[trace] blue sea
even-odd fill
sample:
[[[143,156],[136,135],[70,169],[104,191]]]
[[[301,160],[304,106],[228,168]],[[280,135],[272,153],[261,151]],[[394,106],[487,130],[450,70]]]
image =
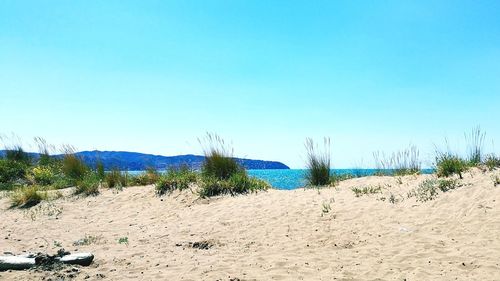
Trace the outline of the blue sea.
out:
[[[288,190],[303,187],[306,185],[305,176],[307,170],[299,169],[291,169],[289,170],[247,170],[248,174],[255,177],[268,181],[273,187],[280,189],[286,189]],[[368,176],[373,175],[379,170],[373,169],[335,169],[331,172],[340,175],[345,175],[364,176]],[[423,169],[421,173],[428,174],[435,172],[433,169]]]
[[[306,170],[300,169],[278,169],[276,170],[247,170],[248,174],[251,176],[262,179],[268,182],[275,188],[280,189],[284,189],[288,190],[303,187],[306,185],[305,178]],[[348,174],[356,176],[368,176],[373,175],[379,170],[373,169],[335,169],[331,171],[339,175],[344,175]],[[428,174],[435,172],[433,169],[423,169],[421,173]],[[140,171],[128,171],[132,174],[140,173]]]

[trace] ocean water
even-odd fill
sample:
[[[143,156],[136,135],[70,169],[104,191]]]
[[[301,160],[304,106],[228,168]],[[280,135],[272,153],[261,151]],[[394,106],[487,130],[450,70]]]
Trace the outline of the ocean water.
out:
[[[248,170],[248,175],[268,181],[272,186],[278,189],[294,189],[306,186],[305,173],[306,175],[306,170],[298,169],[292,169],[288,170]],[[345,175],[349,174],[357,176],[368,176],[373,175],[379,170],[373,169],[335,169],[331,171],[339,175]],[[435,172],[433,169],[423,169],[421,173],[428,174]]]
[[[299,188],[305,186],[306,183],[305,178],[306,170],[300,169],[279,169],[275,170],[247,170],[249,175],[257,178],[265,180],[271,184],[274,188],[281,189],[287,189],[287,190]],[[368,176],[373,175],[378,171],[375,169],[335,169],[331,171],[339,175],[344,175],[349,174],[357,176]],[[433,169],[423,169],[421,173],[427,174],[435,172]],[[137,174],[142,171],[128,171],[132,174]]]

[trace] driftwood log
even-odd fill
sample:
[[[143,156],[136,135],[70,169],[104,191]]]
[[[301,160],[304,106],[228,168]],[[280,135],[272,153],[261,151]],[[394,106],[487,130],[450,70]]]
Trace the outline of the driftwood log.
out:
[[[54,263],[72,264],[73,265],[89,266],[92,262],[94,258],[94,255],[90,253],[77,253],[75,254],[69,254],[61,256],[51,257],[47,258],[46,254],[42,259],[40,256],[16,256],[12,255],[6,256],[0,256],[0,271],[11,270],[22,270],[41,265],[42,260],[43,265],[47,265],[47,261]]]

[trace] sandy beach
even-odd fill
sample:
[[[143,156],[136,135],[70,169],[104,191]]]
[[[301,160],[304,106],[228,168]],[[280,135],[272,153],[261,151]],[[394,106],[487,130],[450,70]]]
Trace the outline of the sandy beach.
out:
[[[9,209],[8,198],[0,199],[0,251],[21,254],[25,252],[42,252],[55,253],[60,246],[71,252],[93,252],[96,259],[91,267],[81,267],[78,272],[52,272],[22,271],[0,272],[0,280],[59,280],[57,276],[75,280],[496,280],[500,279],[500,187],[494,187],[492,177],[500,172],[483,172],[475,169],[466,173],[456,189],[439,193],[434,200],[420,202],[407,194],[424,181],[436,177],[431,175],[396,177],[370,177],[347,180],[336,187],[319,189],[271,190],[255,194],[200,199],[190,191],[177,192],[163,197],[156,196],[152,186],[126,188],[121,191],[104,189],[99,196],[83,198],[68,196],[27,209]],[[351,188],[364,186],[380,187],[381,193],[362,195],[357,198]],[[74,243],[86,237],[90,237],[88,245]]]

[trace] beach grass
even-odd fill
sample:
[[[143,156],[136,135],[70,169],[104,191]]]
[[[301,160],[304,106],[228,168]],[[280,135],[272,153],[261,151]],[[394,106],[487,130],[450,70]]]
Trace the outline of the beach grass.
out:
[[[28,208],[36,205],[42,201],[47,199],[47,193],[43,191],[39,191],[38,186],[29,186],[25,187],[18,188],[11,193],[10,196],[11,207],[19,207]]]
[[[98,195],[99,193],[99,188],[101,184],[101,182],[99,178],[96,173],[90,172],[88,172],[77,182],[74,193],[77,195],[92,196]]]
[[[234,158],[234,151],[232,147],[224,141],[225,140],[215,133],[207,133],[204,139],[197,139],[202,146],[205,158],[202,167],[202,173],[204,177],[213,177],[222,180],[228,180],[233,174],[241,173],[244,169]]]
[[[331,159],[330,148],[330,138],[324,138],[323,143],[323,149],[321,149],[314,142],[311,138],[307,138],[305,142],[306,154],[306,181],[309,186],[323,186],[330,185],[331,181],[330,170]]]
[[[462,180],[463,174],[469,167],[467,161],[461,158],[457,155],[455,155],[450,152],[437,152],[436,157],[436,175],[439,177],[449,177],[454,175],[458,175]]]
[[[399,176],[419,174],[421,172],[421,168],[420,153],[418,147],[411,145],[404,149],[394,152],[389,155],[379,151],[374,152],[373,155],[374,160],[376,169],[376,175],[381,176]]]
[[[156,193],[160,196],[169,193],[173,192],[175,190],[179,190],[181,191],[189,188],[191,184],[196,183],[199,178],[198,174],[190,169],[186,166],[182,166],[180,167],[173,167],[168,170],[165,174],[159,175],[156,181],[155,186]]]
[[[464,134],[467,148],[467,161],[470,166],[477,166],[482,163],[483,157],[483,151],[485,136],[486,136],[485,132],[482,132],[480,126],[472,128],[470,132]]]

